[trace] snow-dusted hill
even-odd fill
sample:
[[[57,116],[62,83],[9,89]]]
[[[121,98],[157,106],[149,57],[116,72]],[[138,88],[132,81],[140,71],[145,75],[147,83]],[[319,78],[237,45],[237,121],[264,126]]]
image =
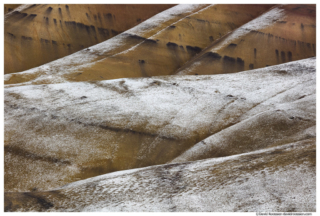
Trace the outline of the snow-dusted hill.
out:
[[[67,183],[109,172],[166,163],[194,160],[238,154],[297,141],[314,135],[316,106],[315,99],[316,83],[315,58],[234,74],[199,76],[174,76],[128,79],[93,82],[81,82],[45,85],[33,85],[5,88],[5,191],[23,191],[51,189]]]
[[[11,211],[149,211],[211,211],[220,212],[224,211],[231,212],[241,211],[260,212],[316,212],[315,147],[316,149],[315,138],[311,138],[297,142],[238,155],[214,159],[209,159],[184,163],[162,165],[112,173],[69,184],[56,190],[41,192],[5,193],[5,211]]]
[[[315,5],[260,5],[177,5],[108,40],[46,64],[26,71],[4,75],[4,211],[223,211],[316,212],[316,108]],[[40,9],[49,5],[22,5],[12,12],[7,13],[5,20],[9,22],[12,13],[23,22],[22,12]],[[83,5],[69,7],[70,14],[91,9]],[[138,10],[149,5],[130,5],[129,10]],[[60,5],[51,7],[54,16]],[[88,20],[95,11],[86,15]],[[28,25],[22,25],[21,29],[28,29]],[[115,19],[107,14],[106,19]],[[135,13],[131,17],[141,17]]]

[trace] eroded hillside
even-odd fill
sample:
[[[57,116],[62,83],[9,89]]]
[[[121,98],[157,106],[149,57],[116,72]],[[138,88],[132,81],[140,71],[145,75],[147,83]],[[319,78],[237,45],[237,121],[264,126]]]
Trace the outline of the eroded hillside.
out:
[[[184,76],[126,79],[92,82],[79,82],[60,84],[22,86],[5,89],[5,187],[7,191],[27,191],[36,188],[43,190],[53,188],[76,180],[114,171],[166,163],[172,160],[179,161],[181,157],[194,160],[212,157],[219,157],[243,153],[275,145],[279,145],[299,140],[308,136],[315,126],[315,58],[277,66],[229,75],[203,76]]]
[[[5,79],[5,84],[13,84],[17,83],[26,84],[37,84],[52,83],[74,81],[85,81],[102,80],[129,77],[143,77],[165,75],[173,74],[179,68],[203,49],[222,36],[260,15],[273,6],[271,5],[179,5],[153,17],[145,22],[130,30],[102,43],[56,61],[49,64],[20,73],[10,74]]]
[[[19,72],[50,62],[111,38],[129,29],[156,14],[173,6],[174,5],[124,5],[97,5],[75,4],[46,4],[38,5],[35,4],[31,5],[23,5],[10,12],[5,15],[4,36],[4,48],[6,53],[4,60],[4,69],[5,73]],[[12,5],[8,8],[13,9]]]
[[[164,10],[132,28],[109,39],[59,59],[25,71],[5,74],[4,103],[4,191],[5,211],[197,211],[312,212],[316,210],[316,70],[315,5],[177,5],[165,10],[166,5],[141,6],[129,5],[126,9],[127,16],[140,17],[139,7],[153,8],[149,14]],[[70,14],[85,13],[87,5],[69,5]],[[113,5],[115,18],[112,25],[132,24],[118,18],[117,5]],[[48,5],[21,5],[17,10],[45,9]],[[73,22],[66,11],[62,17],[68,22]],[[58,9],[53,7],[50,13],[54,17]],[[103,7],[95,9],[102,15]],[[88,13],[87,21],[95,15]],[[22,21],[18,20],[15,25],[22,25]],[[89,38],[82,38],[89,44]]]
[[[185,163],[162,165],[113,173],[73,183],[55,190],[42,192],[10,193],[5,193],[5,211],[117,211],[157,211],[182,211],[248,212],[314,212],[316,208],[316,189],[315,185],[316,177],[315,172],[316,146],[314,137],[305,140],[276,147],[261,150],[239,155],[216,159],[210,159]]]
[[[229,73],[260,68],[306,58],[311,57],[316,55],[316,34],[315,5],[280,5],[263,14],[263,15],[247,23],[236,30],[225,36],[208,47],[198,56],[190,61],[177,71],[177,74],[210,74]]]

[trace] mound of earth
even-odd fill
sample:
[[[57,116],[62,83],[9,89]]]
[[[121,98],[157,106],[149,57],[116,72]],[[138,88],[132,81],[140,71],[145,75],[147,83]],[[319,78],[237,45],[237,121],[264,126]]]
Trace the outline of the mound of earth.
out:
[[[5,62],[13,56],[22,54],[20,65],[31,69],[4,75],[4,199],[5,211],[196,211],[316,212],[316,68],[315,5],[90,5],[22,5],[5,14]],[[60,38],[51,40],[44,36],[24,35],[33,23],[37,23],[34,28]],[[68,40],[73,50],[60,56]],[[35,43],[28,48],[23,48],[24,40]],[[35,58],[29,65],[22,62],[29,58]],[[55,52],[54,40],[61,47]],[[95,23],[94,33],[90,23]]]

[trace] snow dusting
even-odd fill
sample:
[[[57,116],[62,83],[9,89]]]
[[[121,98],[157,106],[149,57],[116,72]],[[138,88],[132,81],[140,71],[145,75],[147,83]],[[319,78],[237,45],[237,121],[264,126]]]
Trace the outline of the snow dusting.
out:
[[[229,35],[217,46],[214,46],[216,47],[210,51],[212,52],[216,52],[222,48],[228,45],[233,41],[236,39],[241,37],[247,34],[251,31],[254,30],[258,30],[266,28],[270,26],[274,23],[279,20],[282,20],[285,16],[284,10],[279,8],[279,6],[272,9],[258,17],[243,25],[234,31]]]

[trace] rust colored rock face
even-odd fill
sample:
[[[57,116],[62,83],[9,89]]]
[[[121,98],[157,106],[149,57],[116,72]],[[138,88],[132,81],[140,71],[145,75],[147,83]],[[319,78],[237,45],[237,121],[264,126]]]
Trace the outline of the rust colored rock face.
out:
[[[157,23],[157,28],[146,26],[142,23],[136,27],[140,27],[140,31],[133,31],[129,34],[125,33],[118,35],[125,39],[120,42],[114,40],[111,47],[108,51],[99,51],[99,55],[94,51],[84,52],[83,59],[88,58],[86,53],[90,53],[90,58],[94,56],[93,60],[88,62],[80,68],[74,69],[75,61],[71,60],[61,61],[60,68],[63,64],[64,72],[60,74],[61,70],[54,74],[54,79],[51,72],[48,78],[46,70],[56,71],[56,67],[49,65],[49,69],[35,68],[32,72],[28,72],[21,74],[18,73],[11,76],[10,79],[6,80],[6,84],[22,83],[30,81],[34,84],[52,83],[52,80],[80,81],[88,81],[112,79],[128,77],[143,77],[173,74],[188,61],[202,50],[221,37],[257,17],[271,8],[274,5],[200,5],[187,12],[168,16],[171,18],[166,21]],[[36,80],[41,76],[41,81]]]
[[[150,37],[140,44],[127,52],[120,53],[109,58],[106,58],[91,66],[83,69],[81,75],[77,75],[76,73],[66,74],[65,78],[71,81],[97,80],[121,78],[126,77],[146,77],[164,75],[169,75],[173,74],[189,60],[200,52],[218,38],[239,27],[269,9],[273,5],[210,5],[187,16],[172,24],[166,28]]]
[[[176,74],[216,74],[231,73],[274,65],[302,59],[312,57],[316,55],[316,34],[315,5],[287,5],[285,6],[278,6],[267,12],[266,13],[220,39],[208,47],[202,53],[176,72]]]
[[[20,11],[14,11],[6,16],[5,20],[4,37],[5,44],[4,48],[6,53],[4,63],[5,73],[19,72],[47,63],[108,39],[140,23],[158,13],[173,6],[174,5],[72,5],[74,4],[67,5],[63,4],[55,5],[45,4],[47,5],[31,5]]]

